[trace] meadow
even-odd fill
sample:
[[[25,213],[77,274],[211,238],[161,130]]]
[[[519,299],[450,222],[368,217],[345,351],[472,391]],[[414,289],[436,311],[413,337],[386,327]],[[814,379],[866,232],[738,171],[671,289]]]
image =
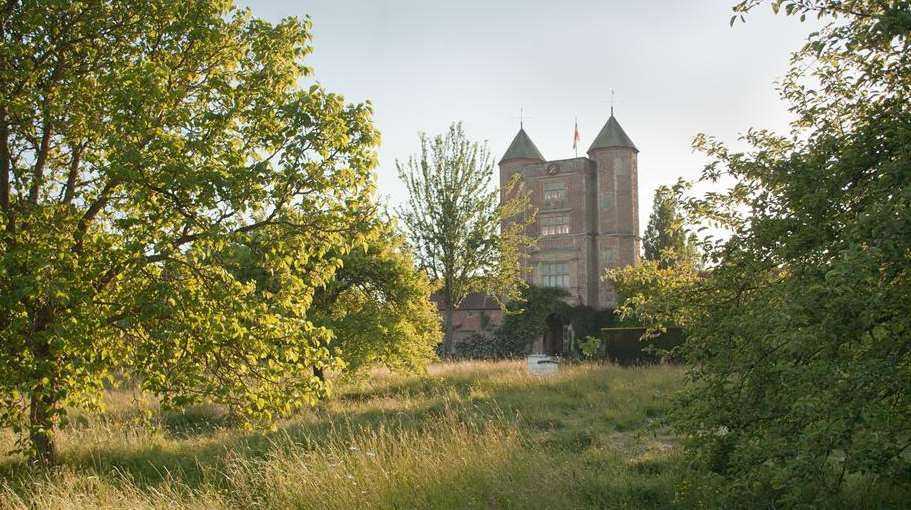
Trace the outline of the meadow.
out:
[[[681,505],[683,465],[678,445],[664,421],[670,396],[683,381],[683,369],[671,366],[628,368],[598,364],[563,365],[559,374],[545,377],[526,374],[524,361],[443,363],[432,366],[425,375],[400,375],[378,370],[357,381],[341,381],[330,401],[279,423],[273,431],[247,431],[233,425],[228,413],[214,406],[198,406],[182,412],[161,412],[154,399],[128,388],[109,391],[104,414],[74,414],[59,434],[61,464],[49,471],[29,471],[20,457],[10,456],[0,459],[0,509],[163,508],[285,508],[315,509],[386,508],[663,508]],[[13,436],[4,432],[0,444],[6,451],[12,446]]]

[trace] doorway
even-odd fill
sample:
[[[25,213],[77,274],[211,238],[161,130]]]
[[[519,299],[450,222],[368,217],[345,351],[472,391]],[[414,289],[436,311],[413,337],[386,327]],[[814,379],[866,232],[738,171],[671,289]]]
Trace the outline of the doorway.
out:
[[[547,317],[546,322],[547,329],[544,338],[543,346],[544,354],[555,356],[562,355],[564,348],[565,326],[562,319],[553,313]]]

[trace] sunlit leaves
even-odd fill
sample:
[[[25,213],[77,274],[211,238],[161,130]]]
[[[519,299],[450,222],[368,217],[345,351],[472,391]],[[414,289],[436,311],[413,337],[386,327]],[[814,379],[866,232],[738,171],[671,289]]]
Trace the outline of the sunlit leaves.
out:
[[[250,423],[263,422],[312,402],[326,390],[310,373],[313,366],[335,367],[339,361],[326,347],[332,335],[306,318],[314,290],[330,281],[339,265],[338,255],[363,241],[355,233],[373,210],[374,167],[379,136],[372,126],[370,104],[348,105],[343,98],[307,81],[311,73],[302,59],[311,51],[310,21],[290,18],[273,25],[235,8],[227,1],[143,1],[137,2],[10,2],[3,19],[0,106],[0,126],[3,136],[1,191],[0,271],[0,383],[6,404],[0,421],[21,431],[49,431],[65,405],[96,404],[99,387],[112,373],[126,371],[172,406],[207,398],[231,405],[236,414]],[[234,271],[230,249],[260,230],[269,241],[257,255],[274,288],[265,289]],[[36,397],[48,417],[27,421]]]
[[[405,163],[397,162],[398,171],[409,192],[408,203],[398,211],[407,232],[409,241],[418,263],[440,287],[440,292],[448,318],[444,352],[452,353],[451,314],[472,291],[486,293],[505,302],[517,298],[523,284],[520,261],[531,242],[525,234],[525,226],[534,221],[535,211],[531,208],[527,195],[520,192],[518,176],[503,191],[504,202],[500,203],[501,191],[492,187],[493,165],[486,145],[470,141],[458,123],[452,125],[447,133],[431,138],[424,134],[420,134],[420,150]]]
[[[439,312],[430,298],[434,289],[426,273],[416,269],[412,255],[402,235],[396,232],[392,223],[378,221],[367,226],[363,245],[355,247],[339,260],[340,264],[332,281],[316,293],[310,315],[315,322],[331,330],[333,339],[329,346],[330,350],[344,362],[347,370],[353,371],[379,364],[398,370],[421,370],[436,357],[435,350],[441,339]]]

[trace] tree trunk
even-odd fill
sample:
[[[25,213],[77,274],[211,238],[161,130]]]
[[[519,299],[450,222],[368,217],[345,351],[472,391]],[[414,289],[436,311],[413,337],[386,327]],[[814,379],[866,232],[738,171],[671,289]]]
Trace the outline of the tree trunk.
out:
[[[31,448],[30,461],[32,465],[43,466],[55,464],[57,459],[57,452],[53,437],[56,419],[56,414],[54,408],[56,404],[53,397],[49,393],[51,389],[48,385],[40,385],[31,393],[30,414],[30,434]]]
[[[58,379],[57,367],[60,360],[55,358],[48,340],[40,335],[32,339],[32,352],[38,364],[38,369],[34,377],[36,381],[31,391],[29,413],[30,461],[32,465],[45,466],[54,464],[57,459],[56,447],[54,437],[58,414],[59,394],[57,389]],[[53,312],[51,306],[43,306],[35,314],[35,330],[42,333],[53,320]]]
[[[446,357],[453,355],[454,345],[454,326],[453,322],[454,308],[448,301],[446,304],[445,315],[443,353]]]

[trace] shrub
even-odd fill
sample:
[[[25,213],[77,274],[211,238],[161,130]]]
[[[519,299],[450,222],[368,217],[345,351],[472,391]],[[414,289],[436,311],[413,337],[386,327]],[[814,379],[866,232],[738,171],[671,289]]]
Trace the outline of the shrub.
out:
[[[588,336],[579,345],[580,350],[582,354],[585,358],[591,358],[597,353],[601,345],[601,341],[598,337]]]
[[[463,359],[500,359],[524,356],[527,352],[528,343],[522,338],[511,335],[494,335],[474,334],[455,344],[455,357]]]
[[[682,330],[678,328],[668,328],[667,332],[643,340],[642,336],[647,330],[643,328],[604,328],[603,333],[604,339],[602,356],[622,365],[652,364],[667,361],[678,361],[676,350],[684,344],[685,337]]]

